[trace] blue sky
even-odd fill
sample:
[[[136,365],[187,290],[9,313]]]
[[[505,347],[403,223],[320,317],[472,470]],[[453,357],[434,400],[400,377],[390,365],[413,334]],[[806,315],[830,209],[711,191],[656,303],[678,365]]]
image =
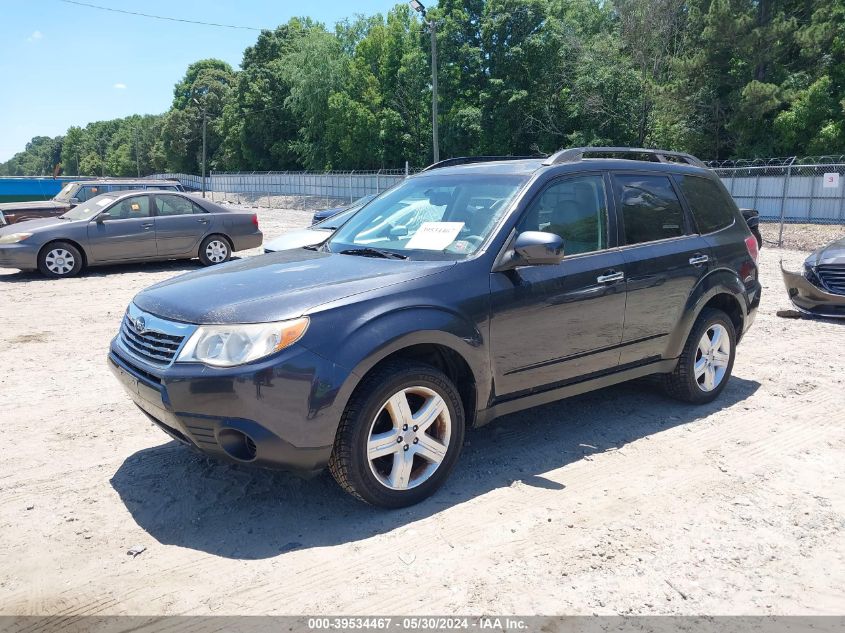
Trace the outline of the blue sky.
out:
[[[56,136],[65,132],[69,126],[130,115],[165,112],[171,103],[173,87],[191,62],[208,57],[222,58],[237,69],[244,49],[255,41],[258,31],[217,28],[124,15],[64,3],[57,0],[0,0],[0,79],[0,162],[7,160],[36,135]],[[354,14],[386,13],[398,0],[357,0],[354,4],[333,0],[315,0],[307,3],[282,0],[87,0],[90,4],[165,16],[270,29],[296,15],[306,14],[329,25]]]

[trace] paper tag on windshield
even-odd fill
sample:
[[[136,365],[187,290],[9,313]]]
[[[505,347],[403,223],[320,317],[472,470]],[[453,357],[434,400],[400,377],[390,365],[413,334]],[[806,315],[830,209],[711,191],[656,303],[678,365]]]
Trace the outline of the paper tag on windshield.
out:
[[[453,242],[465,224],[462,222],[424,222],[409,241],[406,246],[407,249],[436,250],[443,250]]]
[[[106,199],[99,200],[96,204],[101,207],[113,202],[113,199],[108,198],[104,198]]]

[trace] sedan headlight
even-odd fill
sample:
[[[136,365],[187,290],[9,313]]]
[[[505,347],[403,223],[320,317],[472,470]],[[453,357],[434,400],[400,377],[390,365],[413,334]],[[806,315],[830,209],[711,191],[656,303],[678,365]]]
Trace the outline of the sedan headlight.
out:
[[[303,336],[309,325],[308,316],[296,319],[278,322],[256,324],[200,325],[186,344],[177,358],[177,362],[201,362],[210,365],[225,367],[239,365],[259,359],[289,347]]]
[[[11,244],[20,242],[32,236],[32,233],[18,232],[0,236],[0,244]]]

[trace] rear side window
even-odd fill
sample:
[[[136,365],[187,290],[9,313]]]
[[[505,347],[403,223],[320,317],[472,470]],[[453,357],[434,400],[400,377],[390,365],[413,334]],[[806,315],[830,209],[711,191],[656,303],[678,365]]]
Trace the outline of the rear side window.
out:
[[[165,195],[157,195],[156,202],[159,216],[185,215],[204,212],[200,208],[191,201],[185,198],[179,196]]]
[[[647,175],[626,175],[614,176],[624,229],[626,243],[630,245],[682,236],[685,235],[684,212],[668,176]]]
[[[678,176],[677,180],[693,214],[700,233],[705,234],[720,230],[732,224],[734,220],[734,212],[729,200],[726,200],[725,195],[721,188],[709,179],[695,176]]]

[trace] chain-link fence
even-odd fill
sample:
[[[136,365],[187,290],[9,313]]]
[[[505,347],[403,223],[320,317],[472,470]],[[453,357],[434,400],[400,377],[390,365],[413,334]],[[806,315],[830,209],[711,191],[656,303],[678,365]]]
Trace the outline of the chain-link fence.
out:
[[[762,231],[766,242],[805,249],[817,247],[845,233],[845,156],[800,157],[713,162],[707,163],[720,177],[740,208],[755,208],[760,214]]]
[[[206,177],[205,188],[208,196],[215,201],[265,208],[315,209],[348,204],[363,196],[379,193],[393,186],[415,171],[407,168],[364,171],[307,172],[303,171],[268,172],[213,172]],[[203,189],[202,177],[190,174],[163,173],[151,177],[179,179],[186,188],[199,191]]]
[[[707,165],[718,174],[740,207],[756,209],[760,215],[762,232],[767,243],[799,248],[815,248],[845,233],[845,155],[798,157],[711,162]],[[375,171],[343,171],[321,172],[292,171],[278,172],[212,172],[205,180],[207,195],[215,201],[263,208],[294,209],[314,209],[347,205],[359,197],[387,190],[418,169],[386,169]],[[166,173],[152,177],[179,179],[188,189],[201,190],[203,184],[201,175]]]

